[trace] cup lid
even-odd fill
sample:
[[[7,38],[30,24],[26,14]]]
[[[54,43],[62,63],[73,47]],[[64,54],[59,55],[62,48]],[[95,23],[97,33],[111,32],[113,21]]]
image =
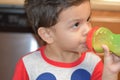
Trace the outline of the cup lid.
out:
[[[92,40],[94,33],[99,27],[97,26],[95,27],[94,27],[89,31],[87,36],[86,43],[89,49],[92,50],[93,50],[92,44]]]

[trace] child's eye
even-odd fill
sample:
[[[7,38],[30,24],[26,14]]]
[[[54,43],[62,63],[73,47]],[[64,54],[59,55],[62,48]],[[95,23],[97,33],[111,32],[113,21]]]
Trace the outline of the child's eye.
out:
[[[88,21],[89,21],[91,17],[89,16],[87,20]]]
[[[79,26],[79,22],[78,22],[74,24],[74,26],[75,28]]]

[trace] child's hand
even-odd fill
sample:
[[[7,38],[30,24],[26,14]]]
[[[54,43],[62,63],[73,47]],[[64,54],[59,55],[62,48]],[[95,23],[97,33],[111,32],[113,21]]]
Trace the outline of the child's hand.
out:
[[[103,76],[103,80],[117,80],[118,74],[120,71],[120,57],[117,56],[111,53],[110,52],[107,46],[105,45],[103,45],[104,53],[104,67]]]

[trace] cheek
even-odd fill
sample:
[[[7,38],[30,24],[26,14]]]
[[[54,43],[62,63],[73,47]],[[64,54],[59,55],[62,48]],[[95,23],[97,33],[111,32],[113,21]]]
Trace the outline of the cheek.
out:
[[[74,46],[78,46],[79,45],[81,41],[79,36],[77,35],[64,34],[63,35],[59,37],[59,41],[61,45],[63,45],[67,47]]]

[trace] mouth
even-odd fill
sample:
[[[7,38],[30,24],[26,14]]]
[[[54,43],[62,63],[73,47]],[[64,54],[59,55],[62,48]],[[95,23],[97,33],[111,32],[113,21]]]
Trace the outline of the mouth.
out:
[[[84,51],[87,51],[89,49],[86,43],[87,42],[83,43],[83,47],[82,45]]]
[[[89,50],[87,43],[85,43],[86,48],[88,48]]]

